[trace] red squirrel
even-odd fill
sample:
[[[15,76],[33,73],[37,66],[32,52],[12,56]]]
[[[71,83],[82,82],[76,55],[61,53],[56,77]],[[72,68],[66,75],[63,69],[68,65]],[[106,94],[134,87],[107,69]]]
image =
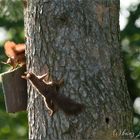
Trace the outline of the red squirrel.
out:
[[[84,105],[76,102],[68,97],[67,97],[63,94],[59,94],[59,90],[60,86],[64,83],[63,79],[56,81],[52,81],[52,83],[48,83],[44,81],[44,77],[45,78],[47,74],[45,74],[41,76],[37,76],[31,72],[27,73],[26,72],[24,77],[23,74],[21,77],[25,79],[30,81],[35,87],[44,98],[45,104],[49,112],[48,112],[50,116],[52,116],[56,110],[60,108],[65,114],[70,115],[76,115],[83,111],[84,107]]]
[[[4,64],[8,64],[12,66],[12,69],[16,68],[18,65],[23,66],[21,65],[25,65],[26,61],[25,63],[26,60],[25,55],[25,44],[17,44],[11,41],[7,41],[4,45],[5,53],[9,58],[8,58],[7,62],[3,62]]]

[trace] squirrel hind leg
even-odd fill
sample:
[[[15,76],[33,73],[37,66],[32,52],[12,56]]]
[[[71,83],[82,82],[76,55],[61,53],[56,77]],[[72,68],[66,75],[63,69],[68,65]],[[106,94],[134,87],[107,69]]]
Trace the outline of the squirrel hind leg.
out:
[[[53,116],[54,112],[55,114],[55,109],[54,105],[52,101],[47,99],[44,97],[42,98],[44,98],[44,102],[46,107],[48,111],[49,116]]]

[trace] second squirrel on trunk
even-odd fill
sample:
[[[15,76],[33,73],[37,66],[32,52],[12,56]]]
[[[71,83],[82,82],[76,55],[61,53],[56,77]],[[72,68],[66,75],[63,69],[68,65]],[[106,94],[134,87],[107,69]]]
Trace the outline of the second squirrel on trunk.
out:
[[[34,74],[30,72],[31,73],[26,73],[26,75],[21,77],[23,78],[30,81],[36,88],[39,92],[44,98],[45,104],[47,108],[49,111],[49,115],[52,116],[53,114],[57,109],[57,108],[62,110],[62,111],[68,115],[76,115],[82,112],[84,108],[84,105],[76,102],[68,97],[67,97],[63,94],[59,94],[59,88],[63,83],[64,82],[63,80],[55,81],[51,83],[48,84],[44,81],[43,80],[46,76],[48,74],[44,74],[44,75],[39,77]]]

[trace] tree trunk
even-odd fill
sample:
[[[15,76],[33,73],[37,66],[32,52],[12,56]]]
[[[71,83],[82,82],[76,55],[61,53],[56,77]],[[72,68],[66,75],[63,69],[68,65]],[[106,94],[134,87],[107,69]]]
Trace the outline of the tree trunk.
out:
[[[26,53],[27,59],[27,71],[31,71],[38,75],[41,75],[48,72],[53,76],[53,79],[57,79],[64,78],[64,85],[61,89],[60,92],[79,102],[83,103],[86,107],[84,111],[77,116],[67,116],[61,111],[56,112],[53,117],[50,117],[45,107],[43,99],[33,87],[30,83],[28,86],[28,108],[29,130],[29,139],[68,140],[77,139],[77,140],[98,138],[109,139],[123,135],[118,132],[126,131],[130,133],[132,124],[132,106],[130,102],[130,99],[125,80],[120,50],[119,33],[119,0],[106,0],[102,1],[90,0],[29,0],[25,9],[25,30],[27,38],[26,46],[27,45]]]

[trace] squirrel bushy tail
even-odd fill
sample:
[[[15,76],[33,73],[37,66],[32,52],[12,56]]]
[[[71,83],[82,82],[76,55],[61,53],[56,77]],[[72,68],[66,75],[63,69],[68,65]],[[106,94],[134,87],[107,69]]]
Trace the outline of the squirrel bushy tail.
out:
[[[76,102],[63,94],[59,94],[59,92],[56,96],[52,97],[52,102],[53,100],[54,104],[56,104],[58,107],[59,108],[65,113],[68,115],[76,115],[83,111],[84,107],[84,105]]]

